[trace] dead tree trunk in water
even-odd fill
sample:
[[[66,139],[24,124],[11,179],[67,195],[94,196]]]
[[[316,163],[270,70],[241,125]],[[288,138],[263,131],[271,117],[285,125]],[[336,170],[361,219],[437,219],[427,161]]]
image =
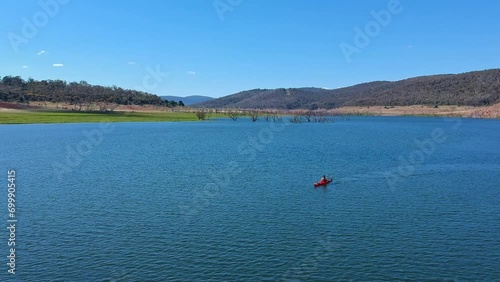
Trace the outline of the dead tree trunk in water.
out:
[[[234,121],[236,121],[238,118],[240,114],[238,112],[234,111],[228,111],[227,110],[226,115]]]
[[[256,122],[258,120],[259,116],[259,112],[254,110],[252,111],[250,111],[250,117],[252,121],[252,122]]]

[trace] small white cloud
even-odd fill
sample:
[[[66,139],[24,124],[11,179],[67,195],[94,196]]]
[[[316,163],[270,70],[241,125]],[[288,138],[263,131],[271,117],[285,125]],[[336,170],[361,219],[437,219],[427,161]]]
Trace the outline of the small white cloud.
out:
[[[28,69],[30,67],[25,65],[21,67],[24,69]]]
[[[63,67],[64,65],[65,64],[57,63],[52,65],[54,66],[52,67]]]
[[[193,71],[188,71],[188,74],[190,75],[194,75],[197,73]]]
[[[48,53],[44,50],[42,50],[38,52],[37,55],[45,55]]]
[[[135,65],[136,63],[137,62],[129,61],[128,64],[131,65]]]

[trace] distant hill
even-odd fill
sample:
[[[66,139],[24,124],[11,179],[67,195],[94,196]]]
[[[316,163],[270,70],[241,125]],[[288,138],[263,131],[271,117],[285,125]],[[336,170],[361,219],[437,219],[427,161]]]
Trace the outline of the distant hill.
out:
[[[175,96],[160,96],[161,98],[165,100],[178,102],[181,101],[187,106],[190,105],[207,101],[213,100],[215,98],[204,96],[200,96],[194,95],[192,96],[183,97]]]
[[[178,106],[176,102],[163,100],[158,96],[150,93],[122,88],[115,86],[110,87],[90,84],[85,81],[75,82],[68,82],[61,80],[35,80],[31,78],[25,80],[18,76],[12,76],[8,76],[0,77],[0,102],[16,102],[20,103],[41,102],[66,103],[73,106],[73,109],[80,110],[90,110],[98,107],[104,110],[114,106],[111,105],[150,105],[172,107]]]
[[[424,76],[395,81],[377,81],[331,90],[320,88],[302,88],[254,89],[193,105],[198,107],[239,108],[309,109],[324,108],[328,109],[345,106],[397,106],[420,105],[443,105],[482,106],[500,103],[500,69],[490,69],[492,70],[477,71],[459,74],[451,74]]]

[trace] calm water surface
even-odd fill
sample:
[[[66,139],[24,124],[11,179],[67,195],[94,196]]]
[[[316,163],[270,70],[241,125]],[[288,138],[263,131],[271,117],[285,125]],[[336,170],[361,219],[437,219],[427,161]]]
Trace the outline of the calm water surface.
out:
[[[122,123],[103,128],[99,124],[19,125],[0,126],[0,173],[4,188],[0,194],[1,218],[7,227],[7,170],[14,168],[17,174],[16,276],[7,273],[8,231],[3,232],[0,250],[3,264],[0,280],[25,281],[352,281],[499,281],[500,275],[500,120],[486,120],[392,117],[363,117],[323,124],[273,124],[264,122],[252,123],[246,120],[193,123]],[[313,189],[312,184],[324,174],[335,177],[333,183],[326,188]]]

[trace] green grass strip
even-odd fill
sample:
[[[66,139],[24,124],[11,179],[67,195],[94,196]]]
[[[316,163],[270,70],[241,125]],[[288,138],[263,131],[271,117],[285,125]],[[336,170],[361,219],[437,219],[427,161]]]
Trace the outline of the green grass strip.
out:
[[[85,123],[108,122],[169,122],[192,121],[196,121],[198,120],[194,113],[176,112],[110,112],[106,113],[84,112],[70,112],[52,111],[42,112],[28,111],[26,112],[0,112],[0,124],[28,124],[51,123]]]

